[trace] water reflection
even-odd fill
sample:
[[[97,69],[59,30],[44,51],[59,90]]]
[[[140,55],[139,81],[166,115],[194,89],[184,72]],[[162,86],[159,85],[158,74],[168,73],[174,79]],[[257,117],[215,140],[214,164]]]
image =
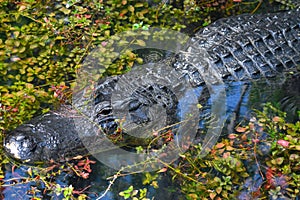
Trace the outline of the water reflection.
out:
[[[272,83],[263,80],[252,83],[249,82],[244,84],[237,82],[228,84],[226,89],[227,95],[227,116],[228,120],[227,127],[229,126],[233,116],[235,122],[249,117],[250,109],[256,108],[260,108],[262,103],[268,101],[273,101],[283,108],[288,114],[292,121],[296,119],[295,111],[299,111],[300,83],[299,75],[293,75],[283,82],[279,82],[274,79]],[[34,196],[44,199],[63,199],[62,195],[58,196],[54,193],[50,194],[44,194],[43,190],[45,186],[42,181],[32,181],[21,183],[29,177],[27,165],[14,168],[12,164],[5,164],[5,186],[2,187],[2,192],[3,198],[8,200],[17,199],[29,199]],[[180,195],[180,189],[176,183],[172,183],[171,178],[164,174],[159,174],[159,189],[155,189],[151,186],[144,186],[142,183],[144,176],[143,174],[135,174],[118,178],[106,194],[103,199],[120,199],[119,192],[125,190],[131,185],[137,188],[148,188],[148,196],[157,199],[183,199]],[[96,165],[92,165],[92,172],[88,179],[83,179],[65,172],[62,173],[55,178],[55,182],[63,187],[71,185],[79,191],[87,187],[88,196],[92,199],[97,199],[99,195],[103,194],[109,185],[107,178],[113,176],[117,172],[97,161]],[[252,168],[252,175],[247,179],[242,187],[244,192],[240,193],[239,199],[244,199],[248,192],[254,191],[260,186],[262,181],[260,178],[255,164],[249,163],[249,169]],[[210,97],[203,102],[203,112],[209,112],[210,104]],[[195,90],[199,96],[205,94],[205,88]],[[260,146],[262,152],[269,152],[267,146]],[[199,126],[205,129],[205,121]],[[225,136],[228,130],[224,130]],[[120,159],[116,157],[115,160],[117,161]],[[237,112],[238,116],[233,114]],[[288,98],[288,104],[286,100]]]

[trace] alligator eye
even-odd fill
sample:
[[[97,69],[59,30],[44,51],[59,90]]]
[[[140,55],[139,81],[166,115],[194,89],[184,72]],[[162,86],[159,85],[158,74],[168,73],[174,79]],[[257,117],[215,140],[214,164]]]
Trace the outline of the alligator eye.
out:
[[[141,104],[142,103],[137,100],[133,100],[129,103],[128,107],[129,105],[129,111],[133,111],[138,109],[141,105]]]
[[[97,114],[100,115],[98,114],[106,116],[110,114],[111,114],[111,108],[105,108],[101,110],[101,111]]]

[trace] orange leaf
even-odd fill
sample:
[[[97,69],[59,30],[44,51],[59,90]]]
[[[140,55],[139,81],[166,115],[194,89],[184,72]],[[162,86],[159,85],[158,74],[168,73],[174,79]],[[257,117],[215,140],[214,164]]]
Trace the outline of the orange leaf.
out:
[[[223,158],[228,158],[230,156],[230,152],[227,152],[223,154]]]
[[[214,199],[217,194],[215,193],[210,193],[209,195],[211,199]]]
[[[242,135],[241,139],[244,141],[248,140],[247,139],[247,137],[245,133],[244,135]]]
[[[226,150],[229,151],[233,151],[235,149],[231,146],[226,146]]]
[[[230,139],[234,139],[238,136],[235,134],[229,134],[228,137]]]
[[[165,167],[161,169],[156,173],[163,173],[167,171],[167,167]]]
[[[237,126],[236,131],[241,133],[246,131],[248,129],[244,127],[238,127]]]
[[[225,144],[223,143],[219,143],[214,146],[218,149],[219,149],[225,146]]]
[[[276,116],[275,117],[274,116],[272,120],[275,122],[278,122],[282,119],[280,117]]]

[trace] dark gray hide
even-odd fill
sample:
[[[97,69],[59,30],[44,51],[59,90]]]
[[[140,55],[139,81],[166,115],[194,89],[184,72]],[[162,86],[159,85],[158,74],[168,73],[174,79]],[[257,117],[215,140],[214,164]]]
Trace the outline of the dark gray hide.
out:
[[[268,78],[281,75],[286,71],[293,71],[300,62],[300,13],[298,9],[293,11],[271,14],[252,15],[246,14],[219,20],[199,31],[189,43],[185,51],[176,56],[175,62],[173,66],[181,73],[188,76],[190,81],[193,86],[198,86],[206,84],[205,75],[207,70],[212,71],[216,77],[210,77],[212,82],[214,78],[219,78],[225,82]],[[22,161],[46,161],[52,159],[58,160],[67,156],[75,156],[79,153],[84,152],[84,147],[77,134],[73,124],[72,115],[70,110],[59,111],[59,114],[53,113],[49,113],[35,118],[12,131],[7,133],[4,146],[7,153],[11,156]],[[154,85],[133,95],[137,101],[132,101],[129,108],[132,113],[133,122],[142,123],[148,120],[147,116],[142,114],[147,113],[147,106],[157,103],[162,105],[167,108],[168,115],[174,115],[173,111],[176,106],[177,100],[168,89],[158,85]],[[105,133],[113,133],[117,127],[114,116],[112,116],[110,99],[112,94],[113,88],[118,78],[114,77],[104,81],[100,81],[97,87],[95,100],[96,106],[94,121],[98,123],[103,129]],[[170,116],[170,123],[176,119]]]

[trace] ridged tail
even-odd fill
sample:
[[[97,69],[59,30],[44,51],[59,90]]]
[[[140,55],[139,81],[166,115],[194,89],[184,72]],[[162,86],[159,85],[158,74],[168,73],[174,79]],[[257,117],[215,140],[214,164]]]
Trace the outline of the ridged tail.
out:
[[[300,9],[291,11],[278,13],[252,15],[246,14],[219,20],[208,26],[196,33],[195,37],[190,41],[186,52],[182,52],[174,66],[188,75],[193,85],[199,85],[204,83],[203,74],[201,74],[201,61],[199,64],[199,59],[208,59],[210,67],[222,77],[223,81],[235,81],[251,79],[266,78],[272,77],[282,73],[284,71],[289,71],[295,69],[297,65],[300,65]],[[208,58],[205,57],[201,58],[203,51],[207,52]]]

